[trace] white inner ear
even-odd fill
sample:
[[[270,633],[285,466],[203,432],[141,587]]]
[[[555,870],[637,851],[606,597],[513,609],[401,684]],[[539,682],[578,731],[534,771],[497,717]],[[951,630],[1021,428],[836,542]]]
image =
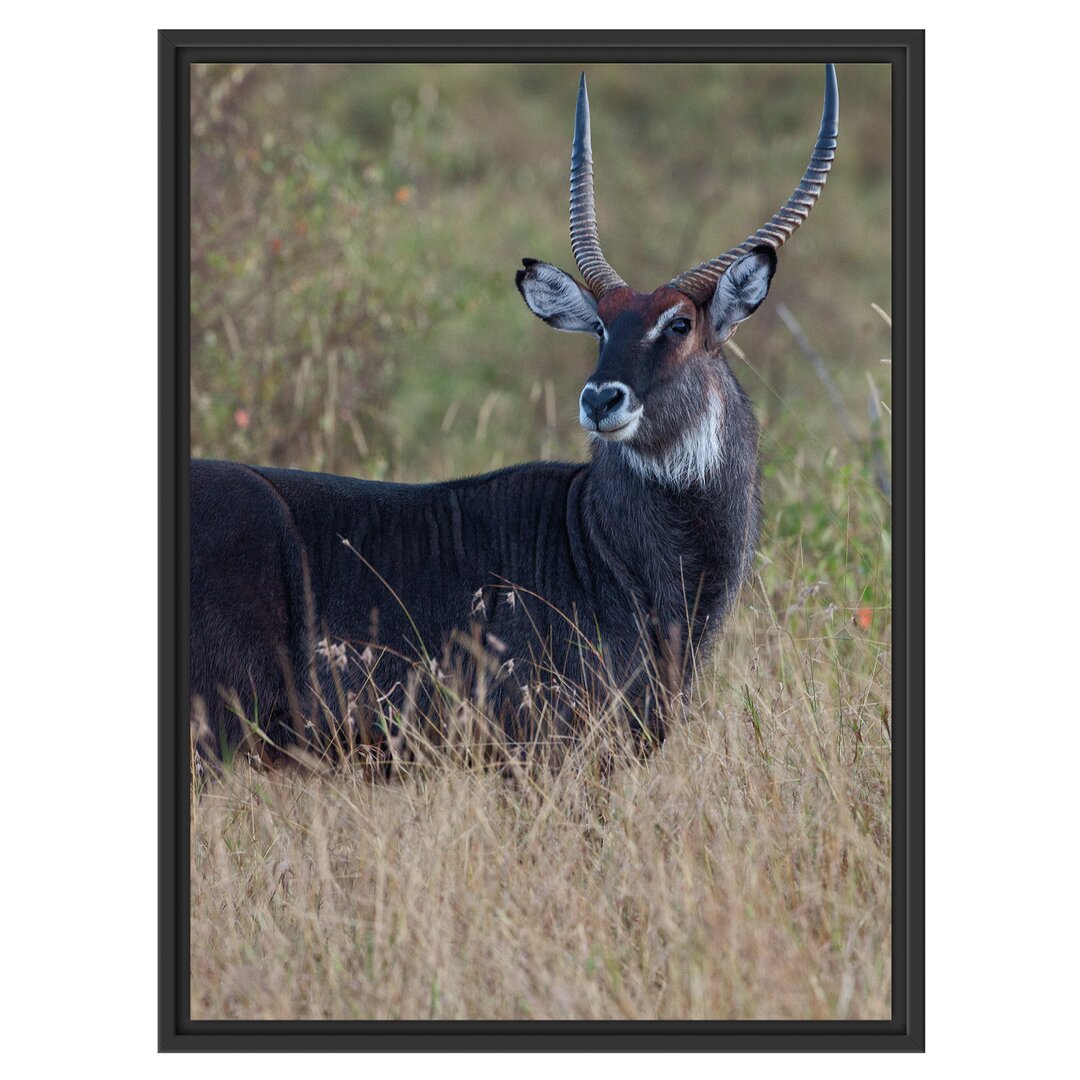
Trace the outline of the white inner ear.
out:
[[[771,280],[773,265],[767,256],[752,251],[738,260],[729,267],[720,279],[710,305],[710,316],[721,341],[726,340],[738,324],[752,314],[767,296]]]
[[[590,293],[582,289],[571,276],[558,268],[546,263],[536,263],[528,267],[520,286],[523,297],[531,310],[540,318],[557,329],[569,332],[601,333],[603,328],[597,313],[597,303]]]

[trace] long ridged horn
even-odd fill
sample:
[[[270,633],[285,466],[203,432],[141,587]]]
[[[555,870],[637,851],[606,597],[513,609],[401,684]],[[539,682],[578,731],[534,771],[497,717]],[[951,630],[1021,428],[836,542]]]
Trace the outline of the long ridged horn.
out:
[[[571,165],[570,196],[570,237],[575,259],[587,287],[598,300],[612,290],[627,285],[605,259],[599,243],[595,207],[591,139],[590,115],[585,76],[582,72],[577,100],[574,138]]]
[[[838,93],[835,66],[830,63],[825,65],[825,85],[823,111],[817,140],[808,166],[794,193],[770,220],[742,243],[719,256],[677,276],[668,285],[692,298],[698,304],[704,304],[713,294],[720,276],[736,259],[762,244],[778,250],[805,221],[822,191],[835,156],[838,131]]]

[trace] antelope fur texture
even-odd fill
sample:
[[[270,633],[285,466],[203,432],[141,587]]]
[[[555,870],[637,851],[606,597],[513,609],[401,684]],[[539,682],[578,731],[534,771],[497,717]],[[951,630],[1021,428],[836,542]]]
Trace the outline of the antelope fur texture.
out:
[[[452,669],[483,694],[487,709],[511,742],[534,738],[538,715],[547,718],[549,736],[573,736],[582,699],[617,700],[632,731],[650,741],[662,740],[669,718],[663,703],[687,689],[695,663],[721,628],[752,565],[759,527],[758,430],[752,407],[724,355],[723,344],[766,298],[777,263],[776,249],[805,218],[832,162],[837,112],[835,73],[828,64],[822,128],[811,164],[812,199],[805,178],[781,214],[787,230],[777,241],[770,226],[733,251],[649,293],[636,292],[606,264],[596,232],[590,127],[584,75],[579,89],[571,186],[571,238],[586,285],[551,264],[526,258],[515,282],[530,311],[555,329],[592,335],[598,347],[596,367],[581,391],[578,410],[591,447],[587,463],[529,463],[476,477],[418,486],[216,461],[191,462],[191,694],[202,746],[209,754],[241,740],[247,716],[278,746],[302,740],[327,725],[337,703],[384,715],[433,712],[439,678]]]

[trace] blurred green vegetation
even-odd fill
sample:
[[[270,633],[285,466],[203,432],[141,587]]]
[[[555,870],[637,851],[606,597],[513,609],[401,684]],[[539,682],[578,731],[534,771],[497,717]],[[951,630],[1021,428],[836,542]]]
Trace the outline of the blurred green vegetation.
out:
[[[563,65],[266,65],[192,68],[192,454],[390,479],[435,480],[537,458],[582,459],[586,450],[577,423],[577,394],[595,362],[595,344],[583,336],[554,333],[526,310],[512,282],[522,256],[539,257],[576,273],[568,239],[567,197],[570,145],[579,67]],[[889,593],[889,506],[875,482],[869,454],[873,436],[888,467],[889,327],[871,305],[890,310],[890,80],[884,65],[839,65],[841,120],[838,159],[827,188],[807,225],[783,251],[770,299],[737,336],[732,362],[762,421],[766,522],[760,567],[770,596],[850,614],[859,631],[884,637]],[[788,197],[807,163],[821,111],[821,65],[588,65],[601,239],[612,265],[637,288],[645,290],[744,239]],[[847,438],[822,384],[776,311],[788,306],[836,381],[859,442]],[[883,403],[882,420],[872,431],[867,398]]]

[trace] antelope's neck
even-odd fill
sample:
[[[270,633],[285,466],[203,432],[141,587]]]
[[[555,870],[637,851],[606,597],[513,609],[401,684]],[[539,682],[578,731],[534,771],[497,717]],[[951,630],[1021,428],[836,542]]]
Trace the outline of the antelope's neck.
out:
[[[723,620],[750,568],[758,532],[757,429],[749,404],[740,400],[735,410],[726,408],[722,427],[713,434],[720,441],[719,453],[689,446],[671,462],[644,462],[621,444],[602,443],[595,446],[587,484],[587,525],[592,542],[614,578],[631,582],[642,608],[668,629],[688,627],[696,644]]]

